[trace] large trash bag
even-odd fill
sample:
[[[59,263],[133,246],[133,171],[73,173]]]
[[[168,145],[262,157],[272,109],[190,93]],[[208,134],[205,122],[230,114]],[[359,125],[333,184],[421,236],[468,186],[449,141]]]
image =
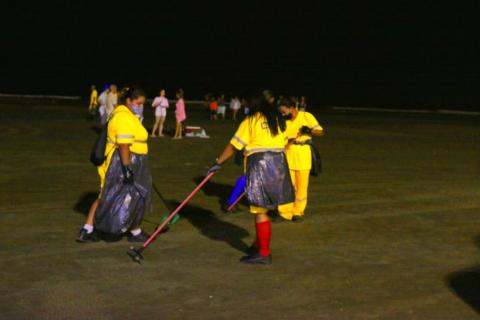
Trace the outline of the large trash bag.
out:
[[[246,190],[249,203],[254,206],[271,209],[283,204],[294,202],[295,194],[291,179],[289,169],[284,152],[261,152],[255,153],[247,157],[247,164],[246,177],[247,183]]]
[[[105,233],[118,234],[125,232],[133,227],[139,226],[146,211],[150,210],[151,200],[152,180],[148,163],[147,157],[143,155],[132,154],[131,159],[131,165],[134,175],[134,184],[128,184],[124,183],[124,177],[121,166],[120,157],[116,150],[108,167],[104,186],[101,193],[101,199],[95,215],[95,229]]]

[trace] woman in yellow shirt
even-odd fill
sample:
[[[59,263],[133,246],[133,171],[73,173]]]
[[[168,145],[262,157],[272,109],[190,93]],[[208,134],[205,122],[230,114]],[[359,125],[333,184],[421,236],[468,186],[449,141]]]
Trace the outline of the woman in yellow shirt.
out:
[[[143,242],[149,237],[139,227],[145,211],[150,209],[152,181],[147,159],[148,149],[147,141],[148,133],[132,110],[145,102],[145,93],[139,88],[124,88],[120,94],[119,104],[114,110],[108,123],[107,140],[104,163],[97,168],[101,182],[101,189],[99,199],[92,205],[86,222],[77,239],[78,242],[89,242],[98,240],[93,232],[93,225],[100,231],[113,234],[119,234],[129,231],[128,240],[132,242]]]
[[[268,103],[263,96],[252,100],[253,110],[243,121],[228,145],[210,169],[209,173],[218,171],[221,164],[234,155],[235,149],[240,150],[244,149],[244,153],[246,157],[246,191],[248,200],[250,204],[250,212],[255,215],[256,236],[256,243],[251,247],[250,254],[241,259],[241,263],[256,264],[271,264],[270,248],[271,230],[271,223],[267,213],[269,209],[274,209],[283,204],[294,202],[294,192],[284,151],[286,140],[284,132],[286,127],[285,121],[274,105]]]
[[[307,204],[307,200],[310,171],[312,167],[312,153],[310,145],[312,142],[312,136],[323,136],[323,129],[316,119],[310,112],[300,111],[295,107],[295,104],[287,100],[282,100],[278,102],[280,112],[287,120],[285,133],[289,142],[286,148],[286,155],[293,184],[295,188],[295,202],[290,204],[284,205],[279,207],[279,213],[283,218],[297,222],[302,221]]]
[[[88,110],[91,115],[95,115],[94,114],[98,105],[98,93],[94,84],[93,86],[92,84],[91,89],[90,99],[89,106],[89,110]]]

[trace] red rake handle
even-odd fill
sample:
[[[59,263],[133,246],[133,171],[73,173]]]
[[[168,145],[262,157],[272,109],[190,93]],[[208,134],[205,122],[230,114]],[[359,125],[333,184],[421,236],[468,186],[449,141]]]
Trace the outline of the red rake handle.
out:
[[[142,246],[144,250],[161,232],[169,223],[173,218],[188,202],[205,184],[214,174],[215,176],[215,172],[211,172],[213,173],[208,174],[204,179],[187,197],[169,216],[151,236],[146,240]]]
[[[236,204],[238,204],[238,203],[246,194],[245,190],[235,201],[234,203],[230,205],[227,209],[227,211],[231,211]]]

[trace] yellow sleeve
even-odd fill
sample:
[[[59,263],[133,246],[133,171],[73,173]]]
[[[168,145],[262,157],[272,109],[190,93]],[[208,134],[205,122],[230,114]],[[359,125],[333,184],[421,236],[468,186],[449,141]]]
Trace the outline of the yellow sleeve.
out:
[[[241,150],[245,148],[250,142],[250,122],[248,118],[243,120],[236,132],[230,141],[230,142],[236,149]]]
[[[323,131],[323,129],[320,125],[315,117],[310,113],[306,112],[305,115],[307,125],[310,129],[314,130]]]
[[[92,91],[90,99],[90,104],[93,105],[97,105],[97,91]]]
[[[115,140],[117,144],[133,144],[135,140],[135,125],[131,118],[124,112],[119,112],[115,117],[115,121],[116,127]]]

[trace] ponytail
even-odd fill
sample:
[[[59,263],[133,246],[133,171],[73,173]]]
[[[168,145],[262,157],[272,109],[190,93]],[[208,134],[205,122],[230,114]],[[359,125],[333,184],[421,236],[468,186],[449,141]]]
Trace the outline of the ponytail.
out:
[[[136,99],[140,97],[145,97],[146,95],[144,91],[141,88],[137,87],[131,86],[129,87],[125,87],[120,91],[118,100],[120,105],[121,104],[126,104],[127,100],[128,99],[132,100]]]
[[[257,114],[262,115],[267,121],[268,127],[270,132],[272,136],[275,136],[282,132],[286,130],[286,124],[285,120],[274,104],[269,103],[264,96],[257,96],[252,99],[251,103],[253,111],[247,116],[251,120],[255,119]]]

